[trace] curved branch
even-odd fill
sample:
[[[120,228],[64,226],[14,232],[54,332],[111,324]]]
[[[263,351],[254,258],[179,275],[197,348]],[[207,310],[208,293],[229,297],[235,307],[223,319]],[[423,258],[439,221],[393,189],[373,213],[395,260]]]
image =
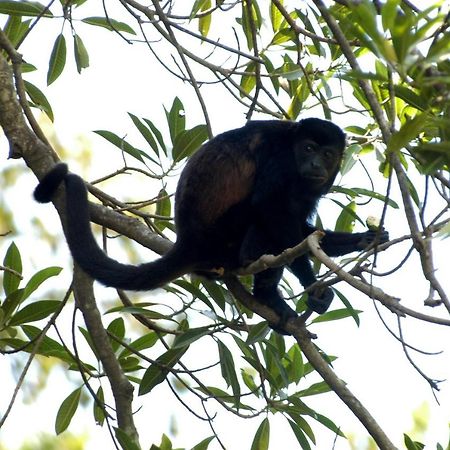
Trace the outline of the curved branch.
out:
[[[312,254],[317,257],[320,261],[336,274],[338,277],[365,294],[369,297],[377,300],[393,312],[399,316],[403,316],[407,315],[415,318],[433,323],[450,326],[450,320],[438,318],[417,312],[400,304],[400,299],[387,294],[379,288],[376,287],[357,279],[344,270],[337,264],[321,249],[319,244],[320,234],[316,232],[308,236],[307,241]]]
[[[364,406],[347,387],[344,382],[340,380],[318,351],[311,340],[311,336],[301,318],[296,318],[288,321],[284,329],[288,333],[292,335],[297,341],[302,351],[310,363],[330,387],[347,406],[360,421],[370,434],[378,445],[381,450],[396,450],[396,448],[369,412]],[[270,322],[275,323],[279,323],[279,318],[275,312],[268,307],[258,302],[242,285],[235,277],[227,277],[225,281],[228,288],[237,299],[248,308]]]

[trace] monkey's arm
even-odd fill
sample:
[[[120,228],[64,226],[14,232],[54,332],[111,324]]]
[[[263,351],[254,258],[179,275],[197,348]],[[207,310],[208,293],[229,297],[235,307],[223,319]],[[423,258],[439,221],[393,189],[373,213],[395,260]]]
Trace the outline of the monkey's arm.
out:
[[[341,256],[356,251],[361,251],[372,245],[376,245],[384,243],[389,240],[389,234],[386,230],[383,229],[379,230],[369,230],[365,232],[356,233],[342,232],[337,232],[325,230],[325,235],[321,241],[321,248],[330,256]],[[307,224],[306,227],[307,236],[318,229]]]

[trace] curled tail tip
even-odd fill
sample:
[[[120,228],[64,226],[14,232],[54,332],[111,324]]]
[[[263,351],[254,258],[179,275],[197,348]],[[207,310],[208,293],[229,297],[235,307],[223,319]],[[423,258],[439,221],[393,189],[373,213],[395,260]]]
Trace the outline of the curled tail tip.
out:
[[[34,199],[40,203],[46,203],[50,202],[54,193],[58,187],[68,174],[68,168],[67,164],[63,163],[59,163],[52,168],[42,179],[34,191]]]

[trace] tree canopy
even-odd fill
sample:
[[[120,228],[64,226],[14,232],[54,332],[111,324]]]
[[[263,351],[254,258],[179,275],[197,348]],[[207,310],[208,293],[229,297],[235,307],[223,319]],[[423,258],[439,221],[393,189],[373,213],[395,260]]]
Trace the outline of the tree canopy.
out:
[[[101,425],[113,449],[173,449],[169,426],[159,429],[159,442],[145,442],[138,437],[146,432],[138,426],[141,405],[150,404],[155,416],[166,407],[153,401],[165,384],[167,402],[193,417],[204,429],[201,439],[180,444],[193,450],[231,448],[236,439],[226,418],[250,423],[241,448],[261,449],[278,448],[287,438],[294,448],[310,449],[320,445],[324,435],[344,446],[346,437],[333,410],[322,409],[316,399],[326,392],[335,393],[381,449],[394,449],[399,445],[334,370],[336,358],[321,344],[321,333],[332,333],[341,326],[360,325],[364,310],[374,307],[379,325],[393,343],[399,343],[417,383],[424,383],[437,392],[441,382],[429,374],[423,348],[408,339],[419,326],[437,338],[450,324],[449,284],[443,254],[448,251],[450,184],[450,12],[446,2],[352,0],[295,2],[286,0],[207,0],[159,2],[71,0],[44,4],[33,1],[0,0],[0,124],[5,136],[2,157],[0,243],[4,261],[0,266],[0,351],[16,369],[17,383],[1,412],[0,427],[7,428],[21,391],[29,380],[32,363],[38,365],[40,375],[61,368],[69,374],[62,403],[48,405],[55,417],[55,432],[61,440],[80,410],[88,404],[93,424]],[[137,294],[93,288],[93,282],[75,265],[72,279],[67,253],[51,255],[50,250],[61,246],[65,224],[64,196],[55,196],[54,205],[60,222],[56,230],[46,224],[48,209],[36,206],[36,217],[24,226],[32,187],[61,159],[85,172],[91,194],[90,214],[104,248],[118,258],[141,262],[166,252],[174,239],[173,211],[175,180],[188,159],[212,136],[253,119],[297,120],[312,116],[330,119],[346,130],[348,144],[338,179],[315,217],[317,224],[339,231],[366,230],[373,220],[390,231],[391,240],[374,249],[332,261],[320,248],[320,236],[313,234],[298,246],[312,253],[321,284],[331,285],[337,296],[330,311],[320,316],[311,315],[305,305],[306,292],[286,273],[281,290],[301,317],[286,324],[287,337],[270,330],[267,323],[277,321],[275,312],[262,305],[248,292],[253,274],[271,265],[282,264],[300,248],[261,258],[251,267],[217,281],[185,276],[155,292]],[[91,107],[105,120],[92,126],[94,146],[76,153],[59,142],[58,115],[69,114],[74,129]],[[91,69],[104,64],[112,78],[99,80],[88,94],[74,87]],[[125,109],[122,103],[130,91],[147,100],[137,112]],[[419,439],[404,433],[404,446],[409,450],[424,448]],[[122,125],[105,126],[114,110],[122,116]],[[116,74],[126,67],[130,77],[117,84]],[[449,444],[433,442],[437,450],[449,448]],[[155,417],[146,419],[152,428]]]

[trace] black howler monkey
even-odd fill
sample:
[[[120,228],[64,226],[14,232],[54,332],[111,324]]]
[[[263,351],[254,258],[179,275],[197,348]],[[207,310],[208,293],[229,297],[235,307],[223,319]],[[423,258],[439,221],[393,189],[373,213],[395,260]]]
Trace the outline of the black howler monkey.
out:
[[[150,290],[161,286],[186,273],[223,268],[227,271],[244,266],[265,254],[278,254],[287,248],[295,246],[316,229],[309,222],[319,199],[328,192],[339,170],[345,146],[345,135],[339,127],[328,121],[309,117],[298,122],[284,121],[253,121],[241,128],[223,133],[203,145],[188,161],[180,177],[175,195],[175,218],[177,237],[175,244],[169,252],[155,261],[136,266],[120,263],[108,257],[97,244],[91,231],[85,184],[79,176],[69,173],[65,164],[56,165],[42,180],[34,192],[38,202],[49,202],[58,185],[64,180],[66,191],[67,219],[67,241],[74,259],[86,273],[107,286],[128,290]],[[284,322],[297,314],[283,301],[277,287],[283,272],[283,267],[269,269],[255,275],[253,293],[258,300],[274,309]],[[322,243],[323,250],[332,257],[363,249],[375,242],[376,232],[350,233],[326,231]],[[307,255],[302,255],[288,266],[305,288],[314,283],[316,279]],[[319,313],[325,313],[333,297],[332,289],[309,291],[308,307]],[[388,239],[387,232],[381,231],[376,242],[384,242]]]

